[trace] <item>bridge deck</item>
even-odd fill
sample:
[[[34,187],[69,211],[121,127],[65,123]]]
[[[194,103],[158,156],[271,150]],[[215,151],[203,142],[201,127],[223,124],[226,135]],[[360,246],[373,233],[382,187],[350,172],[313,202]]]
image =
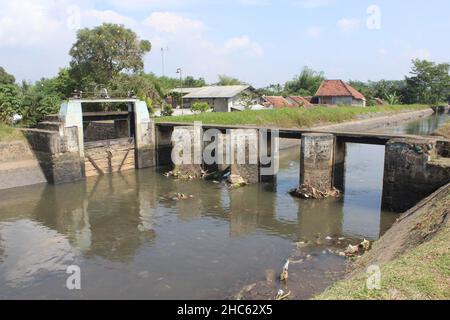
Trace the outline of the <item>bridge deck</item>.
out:
[[[278,129],[280,138],[301,139],[302,134],[309,133],[327,133],[332,134],[339,138],[342,141],[352,143],[372,144],[379,145],[385,145],[390,140],[396,138],[421,139],[432,139],[445,140],[445,139],[438,137],[410,135],[404,134],[381,133],[367,132],[338,131],[328,130],[301,129],[289,128],[278,128],[272,127],[252,126],[232,125],[214,124],[202,124],[203,129],[209,129],[214,128],[224,132],[228,129],[262,129],[271,130]],[[192,126],[194,123],[164,122],[156,123],[156,126],[164,127],[185,126]]]

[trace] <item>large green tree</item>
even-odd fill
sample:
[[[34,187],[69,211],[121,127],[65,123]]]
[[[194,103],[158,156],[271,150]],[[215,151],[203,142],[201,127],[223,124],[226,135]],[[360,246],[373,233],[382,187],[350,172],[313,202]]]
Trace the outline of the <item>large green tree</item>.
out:
[[[15,82],[15,77],[12,75],[6,72],[4,68],[0,66],[0,85],[5,84],[14,84]]]
[[[150,52],[151,48],[151,43],[146,40],[139,40],[135,32],[121,25],[106,23],[91,29],[86,28],[78,31],[77,36],[77,40],[69,52],[72,57],[71,66],[71,74],[79,84],[85,85],[87,84],[108,85],[111,80],[122,72],[131,73],[137,73],[143,70],[144,66],[143,58],[146,53]]]
[[[417,59],[412,61],[413,65],[410,77],[406,77],[406,94],[408,97],[408,102],[415,103],[430,103],[432,104],[442,102],[449,98],[450,78],[449,72],[450,70],[450,64],[446,63],[437,64],[430,61]]]
[[[316,93],[322,82],[325,78],[324,73],[315,71],[308,67],[304,67],[301,73],[292,80],[285,83],[285,95],[291,95],[312,96]]]

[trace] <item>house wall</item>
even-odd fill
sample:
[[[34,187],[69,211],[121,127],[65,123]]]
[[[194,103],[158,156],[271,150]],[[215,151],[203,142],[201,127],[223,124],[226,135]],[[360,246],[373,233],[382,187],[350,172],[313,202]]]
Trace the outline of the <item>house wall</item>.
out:
[[[366,104],[364,100],[358,100],[353,98],[349,96],[347,97],[339,96],[336,96],[332,97],[319,97],[318,99],[318,103],[321,104],[340,105],[344,105],[363,106],[363,108]]]
[[[183,104],[185,109],[190,109],[192,105],[196,102],[204,102],[208,103],[211,108],[213,108],[214,112],[228,112],[229,110],[229,100],[231,100],[232,99],[220,98],[202,98],[200,99],[185,99],[184,103]]]

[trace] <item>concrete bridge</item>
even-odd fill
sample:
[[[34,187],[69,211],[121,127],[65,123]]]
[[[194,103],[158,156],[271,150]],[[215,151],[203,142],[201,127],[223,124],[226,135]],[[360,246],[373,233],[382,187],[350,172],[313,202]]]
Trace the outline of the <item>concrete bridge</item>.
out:
[[[206,124],[200,126],[189,123],[176,123],[170,122],[156,123],[150,118],[145,102],[134,99],[119,100],[71,100],[62,105],[59,115],[49,117],[35,129],[26,132],[29,141],[37,156],[49,183],[62,183],[76,181],[95,174],[103,174],[133,168],[147,168],[165,165],[173,165],[171,156],[174,145],[174,137],[178,131],[190,136],[190,146],[193,156],[200,155],[200,159],[192,158],[190,164],[176,166],[177,170],[189,172],[195,176],[200,175],[203,169],[213,170],[224,169],[219,166],[206,165],[201,157],[206,143],[200,138],[207,129],[216,129],[217,136],[213,139],[223,141],[230,139],[241,149],[258,154],[263,145],[267,146],[268,152],[277,161],[279,138],[301,139],[300,160],[301,165],[299,183],[309,185],[319,190],[328,190],[335,186],[343,191],[346,149],[346,143],[376,144],[386,146],[383,186],[383,207],[396,211],[403,211],[411,207],[419,201],[450,181],[450,141],[436,137],[424,137],[408,135],[371,133],[367,132],[345,132],[309,129],[271,128],[252,126],[241,126]],[[239,164],[232,156],[231,173],[240,176],[249,183],[256,183],[274,178],[277,173],[267,174],[267,170],[278,166],[273,163],[263,163],[259,160],[255,163]],[[112,121],[114,129],[127,137],[92,143],[86,143],[84,135],[87,121]],[[91,103],[111,103],[113,102],[126,104],[128,110],[116,112],[83,112],[83,105]],[[252,136],[257,139],[252,141],[244,137]],[[223,149],[225,154],[231,151]]]

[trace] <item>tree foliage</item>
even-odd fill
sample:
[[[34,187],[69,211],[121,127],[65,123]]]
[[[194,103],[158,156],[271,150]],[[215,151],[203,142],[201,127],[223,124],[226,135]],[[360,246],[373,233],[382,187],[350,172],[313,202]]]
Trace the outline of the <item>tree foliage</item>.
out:
[[[240,85],[245,84],[245,83],[236,78],[222,74],[222,75],[217,76],[219,77],[219,81],[217,84],[217,85],[222,86],[236,85]]]
[[[413,103],[430,103],[432,104],[441,102],[448,99],[450,94],[449,90],[450,86],[450,77],[449,73],[450,69],[450,64],[446,63],[437,64],[430,61],[417,59],[412,61],[413,65],[410,77],[406,77],[406,81],[407,85],[406,90],[408,97],[408,102]]]
[[[16,114],[21,114],[21,108],[20,91],[18,86],[14,84],[0,84],[0,122],[11,123],[12,117]]]
[[[315,71],[308,67],[304,67],[301,73],[292,80],[287,82],[286,82],[284,90],[285,94],[288,95],[313,96],[317,91],[321,84],[325,79],[324,73]]]
[[[92,83],[107,85],[109,81],[123,72],[132,73],[136,73],[142,71],[144,66],[143,58],[146,53],[150,52],[151,48],[150,42],[145,40],[139,40],[135,32],[120,25],[108,23],[102,25],[91,29],[86,28],[79,30],[77,34],[77,40],[70,50],[70,54],[72,58],[71,67],[72,74],[76,81],[81,84]]]
[[[4,68],[0,66],[0,85],[4,85],[13,84],[15,83],[15,77],[12,75],[6,72]]]

